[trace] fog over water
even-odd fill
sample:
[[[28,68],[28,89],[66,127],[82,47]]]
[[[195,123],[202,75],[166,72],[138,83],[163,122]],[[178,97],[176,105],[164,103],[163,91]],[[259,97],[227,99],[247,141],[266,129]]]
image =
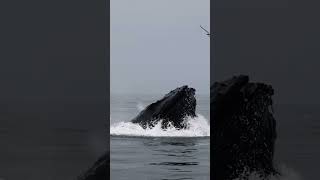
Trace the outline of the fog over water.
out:
[[[210,24],[210,0],[159,0],[155,1],[143,0],[111,0],[111,39],[110,43],[111,47],[111,55],[110,60],[111,70],[110,74],[111,78],[110,91],[116,93],[163,93],[185,84],[194,87],[200,93],[209,93],[210,59],[210,41],[207,35],[200,27],[201,25],[209,30]]]

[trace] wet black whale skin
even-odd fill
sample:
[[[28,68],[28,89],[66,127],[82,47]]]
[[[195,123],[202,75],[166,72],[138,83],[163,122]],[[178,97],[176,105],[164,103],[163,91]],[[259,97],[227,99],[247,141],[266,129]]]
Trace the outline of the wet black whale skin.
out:
[[[185,117],[189,116],[190,117],[195,117],[196,115],[195,110],[196,112],[196,106],[195,89],[187,86],[183,86],[173,90],[167,94],[161,99],[153,103],[148,106],[135,117],[131,122],[140,124],[144,128],[151,128],[161,120],[162,120],[161,128],[166,129],[170,122],[175,128],[179,129],[186,128],[186,124],[184,122]]]

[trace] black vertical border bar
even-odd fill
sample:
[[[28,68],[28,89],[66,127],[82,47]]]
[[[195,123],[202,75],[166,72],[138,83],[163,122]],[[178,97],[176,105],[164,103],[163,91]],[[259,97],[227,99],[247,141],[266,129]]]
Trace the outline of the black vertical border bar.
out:
[[[106,61],[105,70],[107,76],[106,81],[106,96],[107,94],[106,101],[106,115],[105,113],[106,124],[108,132],[106,133],[107,135],[107,148],[109,157],[108,160],[108,167],[105,167],[108,169],[109,173],[109,180],[110,178],[110,1],[112,0],[105,0],[105,27],[106,31],[105,38],[105,47],[106,45],[105,52],[106,52],[105,57]]]
[[[15,136],[19,136],[19,141],[13,141],[8,145],[6,141],[0,142],[0,146],[6,147],[0,155],[0,162],[4,162],[3,158],[20,157],[22,153],[16,149],[34,146],[34,140],[54,145],[59,143],[55,138],[42,140],[48,133],[38,132],[38,127],[27,124],[27,117],[14,115],[13,113],[18,113],[23,115],[32,113],[32,119],[38,119],[45,122],[52,122],[63,119],[69,125],[76,122],[89,121],[93,123],[105,124],[104,147],[109,152],[109,116],[110,48],[109,43],[110,5],[109,0],[90,1],[86,0],[57,0],[47,1],[35,0],[27,1],[20,0],[16,1],[0,1],[1,22],[0,35],[0,46],[2,50],[0,54],[0,99],[2,103],[10,103],[11,113],[0,113],[0,119],[6,117],[8,121],[18,122],[16,127],[9,127],[11,131],[15,132]],[[58,174],[55,168],[60,165],[52,163],[56,151],[52,151],[47,153],[50,158],[42,165],[47,172],[46,176],[52,178]],[[40,173],[34,175],[42,177],[44,173],[32,168],[30,164],[23,162],[25,158],[18,158],[15,167],[22,169],[27,166],[33,172],[23,173],[28,175],[35,171]],[[0,178],[12,179],[13,173],[9,172],[4,169],[9,164],[0,165]],[[79,176],[78,172],[85,171],[85,169],[76,169],[72,167],[72,176]],[[32,131],[37,132],[37,136],[30,139],[27,135]],[[61,111],[60,116],[51,116],[54,110]],[[80,163],[90,166],[92,162],[88,159]],[[68,107],[61,109],[68,102]],[[3,107],[1,111],[7,111]],[[70,121],[71,117],[75,120]],[[99,143],[99,152],[101,147]],[[89,22],[93,24],[85,24]]]

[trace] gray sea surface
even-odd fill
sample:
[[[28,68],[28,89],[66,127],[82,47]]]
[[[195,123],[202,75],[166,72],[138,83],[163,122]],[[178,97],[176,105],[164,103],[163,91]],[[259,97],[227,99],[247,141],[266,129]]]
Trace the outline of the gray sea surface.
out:
[[[125,136],[116,136],[112,135],[110,139],[110,158],[111,156],[110,166],[111,180],[139,179],[144,180],[182,180],[186,179],[201,180],[210,180],[210,137],[161,137]],[[142,108],[157,100],[161,99],[164,94],[112,94],[110,103],[111,113],[111,125],[120,122],[127,122],[137,115]],[[209,95],[197,95],[197,113],[202,115],[209,121],[210,116]]]

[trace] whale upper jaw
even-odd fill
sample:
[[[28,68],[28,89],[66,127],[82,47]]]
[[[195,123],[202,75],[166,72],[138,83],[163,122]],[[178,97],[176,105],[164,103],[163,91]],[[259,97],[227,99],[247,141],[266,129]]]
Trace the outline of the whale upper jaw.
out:
[[[132,121],[134,123],[139,123],[143,128],[147,128],[147,127],[151,128],[161,121],[161,128],[166,129],[169,125],[173,125],[176,129],[182,129],[188,127],[184,121],[186,117],[195,117],[196,105],[195,93],[195,89],[190,87],[186,86],[179,87],[171,91],[167,94],[161,99],[153,103],[148,106],[135,117]]]

